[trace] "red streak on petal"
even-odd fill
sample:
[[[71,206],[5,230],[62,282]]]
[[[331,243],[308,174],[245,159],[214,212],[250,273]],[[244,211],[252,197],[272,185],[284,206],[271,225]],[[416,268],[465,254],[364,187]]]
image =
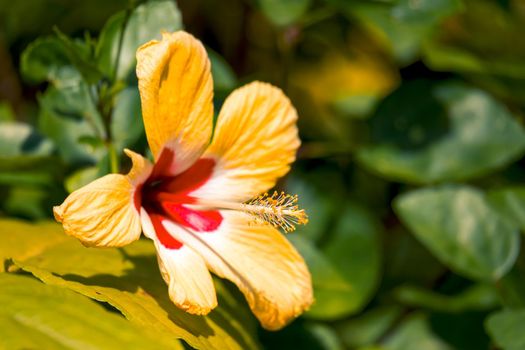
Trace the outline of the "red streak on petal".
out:
[[[168,180],[161,186],[163,191],[180,194],[187,194],[197,189],[206,183],[210,178],[213,172],[215,165],[214,159],[204,158],[198,160],[195,164],[182,173]]]
[[[219,227],[222,222],[223,218],[219,211],[213,210],[196,210],[188,208],[184,205],[168,202],[163,202],[162,206],[166,213],[170,215],[172,219],[181,225],[190,228],[195,231],[200,232],[209,232],[214,231]]]
[[[152,223],[157,237],[161,244],[168,249],[178,249],[182,247],[182,243],[177,240],[171,236],[169,232],[166,230],[162,224],[162,220],[165,219],[162,215],[156,214],[149,214],[150,219]]]
[[[171,148],[164,147],[161,152],[159,157],[155,163],[151,174],[149,179],[155,180],[159,178],[171,176],[173,175],[169,171],[172,165],[175,160],[175,154],[174,150],[170,149]]]
[[[141,208],[142,204],[142,186],[143,186],[142,184],[136,187],[138,188],[135,189],[134,198],[133,196],[134,205],[137,211],[140,213]]]

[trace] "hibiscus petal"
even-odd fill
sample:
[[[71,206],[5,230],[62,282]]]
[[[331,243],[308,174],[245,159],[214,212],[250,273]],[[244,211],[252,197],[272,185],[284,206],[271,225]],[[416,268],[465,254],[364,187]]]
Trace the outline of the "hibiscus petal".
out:
[[[164,243],[158,238],[159,234],[158,230],[164,230],[160,216],[149,215],[142,209],[141,214],[142,223],[145,235],[153,240],[157,249],[159,266],[162,276],[167,284],[170,298],[174,304],[188,312],[193,314],[204,315],[210,312],[217,304],[216,294],[211,276],[202,257],[195,252],[189,247],[181,244],[177,245],[172,244],[174,239],[168,244]],[[156,225],[153,224],[151,219],[158,221]]]
[[[172,34],[164,33],[161,41],[151,41],[143,45],[137,52],[137,67],[136,71],[139,82],[139,89],[141,97],[143,119],[149,145],[156,159],[160,157],[163,146],[173,151],[174,174],[181,172],[191,165],[202,153],[209,142],[212,131],[213,109],[213,84],[210,69],[210,63],[203,45],[190,34],[180,31]]]
[[[311,278],[304,261],[291,244],[272,226],[255,224],[252,218],[243,213],[230,211],[221,211],[224,220],[216,232],[197,233],[181,227],[171,222],[165,222],[166,229],[178,240],[191,247],[201,255],[212,272],[235,283],[244,294],[253,312],[260,321],[265,329],[276,330],[283,327],[310,306],[313,300]]]
[[[66,233],[79,239],[83,245],[90,246],[118,247],[124,246],[138,239],[141,232],[140,218],[137,203],[137,188],[148,176],[151,171],[152,166],[147,160],[132,151],[126,150],[126,153],[132,158],[133,167],[127,176],[118,174],[110,174],[98,179],[83,187],[71,193],[61,205],[53,208],[54,214],[57,221],[61,222]]]
[[[296,126],[297,114],[291,103],[281,90],[269,84],[258,82],[254,82],[234,91],[226,100],[219,115],[213,140],[203,156],[205,158],[212,158],[217,161],[212,178],[193,194],[195,197],[239,201],[246,201],[266,191],[275,185],[278,178],[284,175],[289,171],[290,165],[295,159],[295,155],[300,143]]]

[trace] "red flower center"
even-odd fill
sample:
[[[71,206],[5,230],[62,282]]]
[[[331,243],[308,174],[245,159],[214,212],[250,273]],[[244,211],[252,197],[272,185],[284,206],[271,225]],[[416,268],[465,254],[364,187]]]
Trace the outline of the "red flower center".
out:
[[[145,208],[151,220],[158,239],[168,249],[179,249],[183,245],[170,235],[161,223],[165,219],[171,220],[182,226],[198,232],[210,232],[216,230],[224,219],[218,210],[199,210],[189,207],[195,201],[190,194],[206,183],[211,177],[216,162],[212,159],[206,158],[200,159],[188,169],[179,175],[174,176],[170,174],[169,170],[174,158],[174,152],[169,149],[164,149],[154,167],[151,175],[137,192],[136,204]]]

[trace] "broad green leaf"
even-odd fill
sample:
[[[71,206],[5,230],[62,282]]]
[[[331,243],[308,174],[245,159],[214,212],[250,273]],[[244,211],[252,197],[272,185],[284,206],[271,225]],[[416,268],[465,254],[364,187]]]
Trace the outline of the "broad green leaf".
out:
[[[367,346],[376,342],[392,327],[395,322],[402,314],[402,308],[396,305],[386,305],[375,308],[347,321],[344,321],[337,326],[337,330],[342,340],[346,346],[350,348]]]
[[[496,211],[504,218],[520,228],[523,233],[525,233],[525,187],[514,187],[510,188],[505,188],[493,190],[487,192],[487,197],[493,208]]]
[[[306,12],[311,4],[311,0],[258,0],[259,6],[264,14],[274,25],[281,26],[285,26],[290,25],[298,21]]]
[[[416,1],[406,0],[353,2],[341,0],[331,0],[342,9],[344,13],[352,17],[357,17],[367,27],[380,38],[391,51],[396,60],[403,64],[408,64],[417,58],[422,43],[435,29],[443,19],[457,12],[461,7],[461,2],[457,0],[424,0]]]
[[[379,232],[378,225],[370,215],[361,208],[353,204],[347,204],[342,214],[340,221],[320,250],[306,239],[298,235],[289,237],[303,255],[312,274],[314,290],[316,301],[306,314],[309,318],[332,320],[360,311],[370,299],[378,283],[380,275],[380,261]]]
[[[485,325],[486,329],[495,343],[504,350],[521,350],[525,348],[525,334],[523,331],[523,326],[525,323],[525,309],[518,309],[516,310],[505,310],[494,313],[487,318]]]
[[[57,37],[48,37],[44,38],[40,38],[28,45],[21,55],[20,68],[22,76],[26,81],[35,84],[41,83],[46,81],[55,82],[60,78],[60,70],[71,65],[62,42]]]
[[[117,94],[115,98],[115,104],[111,120],[110,128],[113,142],[118,153],[120,154],[124,148],[132,147],[140,138],[144,132],[144,128],[142,119],[140,99],[138,89],[135,87],[127,87]]]
[[[58,234],[59,230],[56,223],[44,221],[38,224],[28,224],[18,220],[2,219],[0,222],[0,234],[2,241],[0,248],[0,272],[4,270],[5,259],[14,258],[22,260],[35,256],[49,248],[71,239],[63,234]]]
[[[455,180],[463,180],[486,174],[505,165],[521,156],[525,150],[525,132],[506,108],[483,91],[456,84],[442,84],[435,86],[425,81],[417,81],[406,84],[386,99],[381,105],[371,121],[372,133],[372,144],[359,149],[357,154],[360,162],[369,169],[385,177],[412,183],[431,183]]]
[[[520,235],[516,227],[501,219],[499,215],[493,211],[482,193],[473,188],[456,186],[446,186],[435,188],[429,188],[413,191],[396,198],[394,205],[397,214],[423,244],[439,259],[457,273],[479,280],[496,280],[503,276],[513,265],[519,252]]]
[[[8,236],[12,244],[0,246],[0,256],[11,257],[17,266],[34,275],[47,284],[65,287],[96,300],[106,302],[123,313],[128,320],[144,329],[155,332],[159,338],[182,338],[193,347],[207,349],[252,349],[258,347],[257,342],[250,332],[250,321],[243,310],[244,305],[223,293],[219,294],[219,307],[205,317],[191,315],[174,306],[168,296],[168,289],[159,272],[155,248],[150,240],[140,240],[129,246],[119,249],[92,249],[83,247],[78,241],[65,235],[59,225],[50,223],[43,223],[42,236],[35,237],[40,225],[29,225],[14,221],[4,221],[0,223],[4,236]],[[32,237],[26,236],[29,231]]]
[[[154,39],[159,39],[162,31],[171,32],[182,29],[182,21],[180,13],[174,1],[166,0],[160,0],[158,1],[151,1],[141,4],[128,15],[124,12],[119,13],[110,18],[101,33],[96,50],[99,66],[109,78],[121,80],[134,80],[134,74],[136,61],[135,57],[136,51],[142,44]]]
[[[0,159],[25,156],[47,156],[52,152],[53,146],[51,142],[40,135],[28,124],[20,122],[0,121]]]
[[[182,345],[175,339],[160,338],[151,333],[128,322],[123,318],[112,312],[108,311],[100,305],[78,294],[63,288],[46,285],[30,277],[12,274],[0,273],[0,302],[3,306],[0,310],[0,326],[1,330],[0,347],[7,349],[112,349],[120,348],[133,349],[160,349],[164,348],[183,349]]]
[[[437,293],[420,287],[410,286],[404,286],[400,287],[395,290],[395,296],[398,301],[408,306],[415,307],[421,307],[430,309],[436,311],[451,313],[458,313],[470,310],[489,310],[499,305],[499,298],[493,286],[481,284],[477,284],[467,289],[456,295],[446,295]]]
[[[384,350],[452,350],[452,347],[448,346],[445,342],[434,334],[431,329],[426,315],[419,313],[415,313],[406,318],[403,323],[388,336],[382,345],[383,345]]]

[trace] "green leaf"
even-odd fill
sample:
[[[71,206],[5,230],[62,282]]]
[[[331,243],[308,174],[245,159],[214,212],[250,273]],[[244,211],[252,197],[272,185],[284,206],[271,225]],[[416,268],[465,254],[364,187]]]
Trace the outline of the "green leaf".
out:
[[[4,273],[0,273],[0,302],[2,306],[0,313],[0,326],[2,333],[0,340],[0,347],[8,349],[92,349],[114,349],[118,348],[137,349],[171,348],[184,349],[178,341],[158,337],[128,322],[123,318],[105,309],[96,303],[78,294],[63,288],[45,285],[30,277]]]
[[[171,32],[182,29],[182,21],[180,13],[174,1],[166,0],[150,1],[140,5],[131,12],[128,19],[127,12],[121,12],[110,18],[102,30],[96,50],[96,54],[98,61],[98,66],[102,69],[108,78],[121,80],[134,80],[134,74],[136,62],[135,55],[138,48],[143,44],[156,38],[160,38],[161,31]]]
[[[311,5],[311,0],[258,0],[259,6],[266,17],[276,26],[287,26],[299,21]]]
[[[431,329],[426,315],[420,313],[416,313],[409,316],[383,343],[384,350],[452,350],[452,348],[434,334]]]
[[[351,282],[346,280],[341,271],[335,266],[333,266],[326,256],[320,251],[307,239],[297,234],[288,235],[289,240],[293,243],[305,260],[311,273],[315,298],[315,302],[305,315],[315,319],[333,319],[341,317],[354,311],[358,306],[360,296],[355,293]]]
[[[351,348],[367,346],[377,342],[387,331],[402,314],[402,309],[396,305],[386,305],[375,308],[347,321],[345,321],[337,326],[337,330],[342,340],[346,346]]]
[[[18,122],[0,121],[0,159],[24,156],[45,156],[50,155],[53,149],[53,146],[50,140],[44,138],[40,135],[29,125],[24,123]]]
[[[338,194],[332,193],[318,189],[313,179],[309,179],[298,176],[291,176],[288,180],[286,186],[287,192],[297,194],[299,199],[298,202],[300,207],[305,210],[308,216],[308,224],[304,225],[298,226],[294,235],[306,237],[315,242],[319,241],[323,236],[329,225],[333,220],[334,212],[336,209],[339,198]],[[334,181],[329,183],[334,186]]]
[[[44,206],[44,200],[47,198],[48,190],[39,186],[19,186],[15,185],[9,187],[8,195],[6,197],[2,209],[10,215],[14,215],[35,220],[40,220],[48,217],[49,215],[48,208]]]
[[[505,165],[521,156],[525,150],[525,132],[505,107],[482,91],[457,84],[442,84],[435,86],[423,81],[416,81],[405,85],[384,100],[371,121],[373,143],[358,150],[358,159],[366,167],[382,176],[396,180],[419,184],[468,179],[486,174]]]
[[[115,98],[115,104],[111,120],[110,128],[113,142],[118,154],[120,154],[124,148],[132,147],[140,138],[144,133],[144,128],[142,120],[141,105],[139,93],[136,86],[123,89]]]
[[[436,311],[451,313],[458,313],[470,310],[489,310],[499,305],[499,298],[493,286],[489,285],[479,284],[471,287],[463,291],[456,295],[443,295],[420,287],[412,286],[404,286],[400,287],[395,290],[395,296],[398,301],[408,306],[427,308]]]
[[[520,228],[523,233],[525,233],[525,187],[513,187],[511,188],[505,188],[493,190],[487,192],[487,198],[492,205],[494,210],[496,211],[504,218]]]
[[[482,193],[475,189],[463,186],[444,186],[444,187],[421,189],[404,194],[396,198],[394,205],[397,214],[423,244],[439,259],[457,273],[479,280],[496,280],[503,276],[513,265],[519,252],[520,237],[516,227],[501,219],[499,215],[493,211]]]
[[[66,53],[72,65],[79,71],[86,82],[90,84],[93,84],[99,81],[102,77],[102,73],[93,62],[93,51],[89,44],[79,40],[73,40],[63,33],[61,32],[55,27],[55,32],[58,38],[62,43]]]
[[[301,253],[305,259],[313,277],[314,295],[317,300],[306,314],[310,318],[329,320],[336,319],[360,311],[366,304],[372,296],[380,278],[380,256],[378,223],[364,210],[353,204],[348,204],[341,216],[341,220],[333,230],[333,236],[328,238],[320,251],[306,239],[298,235],[291,235],[290,239]]]
[[[191,315],[174,306],[168,295],[168,289],[159,272],[154,244],[148,240],[140,240],[124,248],[116,249],[92,249],[83,247],[78,241],[65,235],[58,224],[43,223],[43,228],[39,230],[39,226],[4,220],[0,224],[10,244],[0,246],[0,256],[13,258],[16,265],[26,271],[31,273],[47,284],[65,287],[96,300],[106,302],[120,311],[134,324],[157,334],[162,339],[182,338],[190,345],[197,348],[214,349],[250,349],[258,347],[257,342],[251,332],[250,322],[243,311],[243,304],[221,292],[219,296],[219,307],[206,317]],[[219,284],[217,289],[221,291]]]
[[[491,314],[487,319],[485,323],[485,327],[493,340],[498,346],[505,350],[521,350],[525,348],[525,334],[523,331],[523,326],[525,323],[525,309],[521,309],[517,310],[504,310]]]
[[[421,0],[416,2],[409,0],[380,1],[353,2],[341,0],[331,0],[342,8],[343,12],[352,17],[356,17],[367,27],[380,38],[391,51],[396,60],[403,64],[407,64],[415,60],[419,54],[420,48],[425,39],[430,35],[443,19],[455,13],[461,9],[461,0]]]
[[[66,67],[70,66],[70,62],[67,56],[66,51],[61,41],[55,37],[49,37],[45,38],[40,38],[28,45],[26,49],[22,52],[20,64],[20,69],[23,79],[31,83],[36,84],[47,81],[54,82],[58,80],[60,76],[60,71]]]
[[[265,332],[261,334],[261,341],[265,349],[280,350],[296,349],[307,350],[343,350],[343,346],[332,328],[324,324],[315,322],[305,322],[298,320],[278,332]]]
[[[81,138],[92,137],[105,139],[105,132],[101,116],[97,109],[89,86],[75,73],[66,83],[49,87],[44,94],[40,96],[39,103],[41,108],[39,118],[39,127],[40,131],[54,141],[60,155],[66,162],[76,164],[90,164],[103,157],[105,149],[95,148],[91,145],[79,142]]]
[[[434,38],[425,44],[423,53],[425,61],[433,70],[442,71],[450,71],[471,74],[477,74],[499,78],[505,77],[520,80],[525,78],[525,69],[521,63],[525,54],[525,48],[520,45],[508,45],[513,42],[519,42],[521,38],[520,34],[525,28],[521,14],[516,11],[510,11],[502,7],[498,2],[488,1],[464,0],[466,7],[466,11],[456,18],[454,26],[444,27],[441,31],[437,32]],[[500,23],[495,25],[486,19],[490,17],[499,19]],[[474,36],[464,36],[465,32],[478,33]]]
[[[75,171],[71,175],[67,177],[64,183],[66,190],[70,193],[88,184],[96,179],[102,175],[98,166],[92,166]]]
[[[10,104],[4,101],[0,101],[0,122],[10,122],[15,121],[15,114]]]
[[[228,92],[232,90],[237,84],[237,78],[235,73],[232,68],[224,58],[210,48],[207,48],[207,52],[211,63],[211,73],[213,77],[214,89],[215,92]]]
[[[312,322],[305,325],[305,327],[312,335],[317,341],[322,349],[331,350],[342,350],[344,349],[343,345],[341,341],[334,330],[334,329],[323,323],[316,323]]]

